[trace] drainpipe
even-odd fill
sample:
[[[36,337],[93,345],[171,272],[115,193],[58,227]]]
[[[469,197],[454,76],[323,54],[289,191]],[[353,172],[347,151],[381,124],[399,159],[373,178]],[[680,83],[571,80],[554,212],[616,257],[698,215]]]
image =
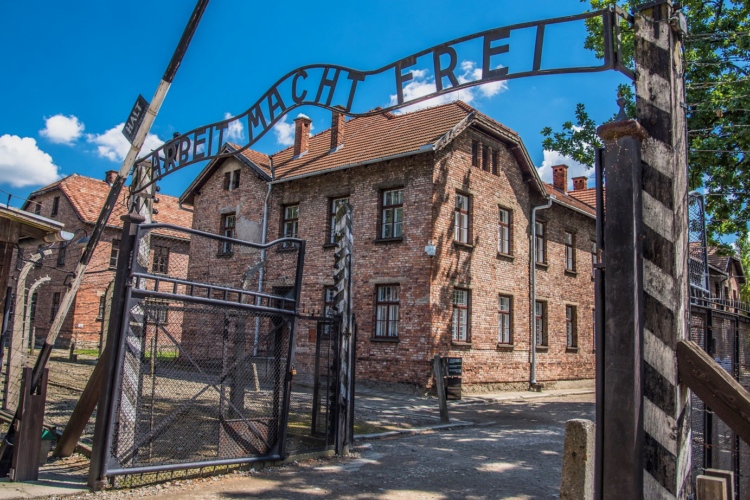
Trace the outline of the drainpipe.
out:
[[[537,251],[536,244],[536,214],[537,210],[543,210],[551,207],[554,199],[557,198],[553,195],[548,195],[546,204],[538,206],[532,208],[531,225],[531,237],[532,241],[531,248],[530,271],[531,279],[530,306],[531,340],[531,361],[530,384],[532,387],[537,385],[536,374],[536,338],[537,334],[536,327],[535,309],[536,299],[536,255]]]
[[[267,192],[264,201],[264,205],[262,227],[261,244],[266,244],[267,238],[268,212],[270,195],[272,190],[272,182],[275,176],[274,167],[272,158],[270,158],[271,182],[267,182]],[[257,356],[258,352],[259,333],[260,323],[260,318],[256,317],[255,331],[253,349],[253,357]],[[261,265],[259,272],[259,278],[258,293],[262,293],[264,284],[264,275],[265,265]],[[262,247],[260,255],[261,262],[265,264],[266,249]],[[260,297],[256,297],[256,305],[261,305],[260,301]]]

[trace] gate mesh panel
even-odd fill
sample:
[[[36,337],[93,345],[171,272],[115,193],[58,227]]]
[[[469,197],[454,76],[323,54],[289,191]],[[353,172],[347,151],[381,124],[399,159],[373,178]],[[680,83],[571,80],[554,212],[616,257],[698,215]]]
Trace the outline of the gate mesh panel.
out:
[[[166,303],[140,298],[130,308],[130,323],[126,334],[121,379],[121,397],[116,416],[118,422],[111,450],[112,456],[121,468],[270,455],[279,442],[281,402],[290,336],[290,324],[287,318],[245,310],[175,301]]]
[[[705,405],[701,399],[693,393],[691,396],[691,417],[692,439],[692,464],[694,477],[702,473],[706,466],[705,461],[705,453],[707,453],[707,447],[705,431]],[[690,339],[705,349],[706,341],[706,314],[698,308],[691,310],[691,322]]]
[[[213,464],[252,459],[273,459],[282,453],[286,402],[286,385],[297,304],[299,242],[276,242],[264,250],[248,242],[223,240],[213,235],[159,224],[140,226],[136,248],[119,357],[116,395],[107,468],[115,474],[158,470],[181,464]],[[181,251],[158,249],[162,238],[181,238],[190,242]]]

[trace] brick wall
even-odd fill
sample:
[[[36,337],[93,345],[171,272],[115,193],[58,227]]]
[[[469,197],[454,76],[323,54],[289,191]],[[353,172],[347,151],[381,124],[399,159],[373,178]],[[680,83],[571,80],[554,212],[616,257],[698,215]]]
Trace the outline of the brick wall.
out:
[[[116,275],[110,263],[113,240],[120,240],[121,229],[114,227],[107,227],[103,233],[90,262],[71,309],[60,332],[56,345],[66,348],[73,339],[80,348],[96,348],[99,344],[102,332],[102,318],[100,314],[100,299],[105,295],[107,287]],[[75,248],[71,247],[67,248],[63,265],[58,265],[59,248],[60,244],[56,243],[51,255],[44,259],[40,268],[31,271],[27,280],[27,289],[37,278],[49,275],[52,280],[36,289],[38,293],[35,318],[31,325],[35,332],[37,343],[43,342],[48,333],[53,319],[52,310],[54,294],[59,293],[61,298],[69,288],[64,285],[65,276],[73,273],[83,251],[83,247]],[[93,225],[82,222],[71,203],[60,190],[56,189],[41,194],[33,200],[42,204],[41,215],[63,222],[65,226],[65,231],[72,232],[79,228],[84,228],[89,236],[93,231]],[[156,237],[152,239],[151,245],[169,245],[171,254],[169,262],[170,274],[184,278],[187,274],[187,258],[189,242]],[[51,215],[53,200],[59,195],[58,212],[56,216]],[[84,235],[80,231],[75,236],[76,240]],[[121,222],[110,221],[110,226]],[[32,253],[27,250],[26,257]]]
[[[333,285],[333,247],[330,243],[330,199],[348,196],[353,210],[354,253],[353,266],[353,298],[358,327],[357,363],[358,379],[428,387],[432,386],[431,362],[434,354],[464,358],[463,383],[486,386],[522,386],[529,381],[530,358],[529,245],[531,207],[544,203],[543,197],[531,189],[508,146],[475,130],[467,131],[438,153],[426,153],[274,185],[269,202],[268,241],[281,236],[283,206],[299,205],[299,237],[307,241],[301,305],[304,314],[322,315],[325,286]],[[593,219],[557,205],[542,213],[548,223],[548,266],[538,266],[538,299],[548,301],[548,347],[538,352],[538,378],[539,382],[593,378],[593,285],[590,267],[590,245],[595,225]],[[223,171],[243,168],[237,160],[227,160],[195,197],[194,228],[219,233],[221,213],[235,212],[250,236],[259,234],[267,185],[244,167],[241,186],[233,193],[223,189]],[[400,286],[400,320],[397,339],[374,339],[376,286],[388,284]],[[215,249],[201,249],[193,242],[189,278],[200,280],[239,276],[247,265],[239,259],[217,257]],[[403,238],[393,241],[378,241],[379,201],[383,189],[403,188]],[[453,287],[467,288],[471,293],[470,343],[458,343],[451,340]],[[453,223],[457,190],[472,197],[471,242],[467,245],[453,243]],[[295,364],[299,374],[311,373],[314,354],[315,323],[300,321]],[[498,345],[498,294],[512,295],[513,345]],[[498,152],[499,175],[471,166],[471,140],[478,140]],[[498,209],[502,207],[513,212],[512,251],[510,256],[498,255]],[[577,307],[578,349],[566,349],[565,304]],[[564,272],[564,230],[576,232],[577,273]],[[193,335],[194,349],[210,355],[211,345],[202,345],[198,333]],[[423,249],[430,239],[437,247],[436,256],[430,259]]]

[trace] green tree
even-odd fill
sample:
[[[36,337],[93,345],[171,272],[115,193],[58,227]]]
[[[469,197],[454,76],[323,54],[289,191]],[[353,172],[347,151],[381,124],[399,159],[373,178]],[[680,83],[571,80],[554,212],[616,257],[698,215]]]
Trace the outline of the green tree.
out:
[[[681,5],[688,22],[689,33],[685,40],[684,54],[689,152],[689,177],[691,189],[703,188],[706,193],[709,235],[714,244],[720,235],[735,234],[744,239],[748,233],[750,185],[750,83],[750,0],[686,0]],[[584,104],[578,104],[575,110],[576,122],[565,122],[558,133],[546,126],[542,131],[544,149],[559,151],[588,166],[593,166],[593,148],[601,145],[595,133],[596,124],[587,113]],[[584,45],[602,57],[602,26],[600,17],[587,20],[588,36]],[[623,21],[621,28],[623,44],[623,61],[633,68],[633,29]],[[589,4],[595,10],[617,5],[627,10],[646,0],[580,0]],[[618,90],[628,100],[627,115],[635,116],[632,87],[622,84]]]
[[[746,237],[742,237],[737,239],[735,246],[741,262],[744,271],[746,275],[750,272],[750,240]],[[742,285],[741,292],[741,299],[743,302],[750,303],[750,282],[746,281],[744,285]]]

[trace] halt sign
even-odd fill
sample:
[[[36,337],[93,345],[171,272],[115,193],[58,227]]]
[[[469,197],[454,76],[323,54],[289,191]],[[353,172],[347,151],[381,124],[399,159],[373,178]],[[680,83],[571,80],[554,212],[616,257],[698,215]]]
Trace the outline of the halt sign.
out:
[[[140,93],[122,130],[123,134],[132,145],[136,134],[145,116],[149,106],[148,102]]]

